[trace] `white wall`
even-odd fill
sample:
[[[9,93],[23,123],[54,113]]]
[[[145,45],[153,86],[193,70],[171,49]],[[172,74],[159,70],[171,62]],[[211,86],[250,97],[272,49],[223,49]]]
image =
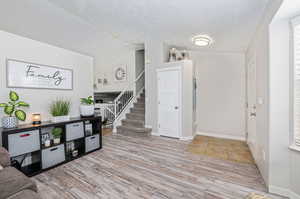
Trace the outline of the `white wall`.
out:
[[[102,47],[105,49],[99,50],[98,49],[98,53],[95,57],[95,67],[94,80],[97,85],[95,92],[104,92],[121,91],[129,86],[132,86],[135,79],[135,50],[132,48],[125,48],[121,46],[118,48]],[[114,80],[114,68],[117,66],[123,66],[127,66],[127,72],[128,76],[126,81],[120,82]],[[105,84],[98,84],[97,80],[98,78],[102,79],[105,78],[108,80],[108,84],[104,85]]]
[[[269,185],[269,29],[269,25],[274,15],[277,11],[281,4],[282,0],[275,0],[270,2],[265,11],[265,14],[261,21],[260,25],[258,27],[256,32],[253,36],[253,38],[246,53],[246,67],[249,61],[254,58],[256,62],[256,75],[257,83],[256,81],[257,90],[256,88],[257,98],[263,99],[263,104],[257,106],[257,115],[256,120],[257,124],[256,129],[256,141],[253,146],[258,150],[256,151],[252,151],[258,167],[267,185]]]
[[[289,147],[292,143],[293,140],[289,139],[294,137],[293,128],[293,100],[290,99],[293,97],[293,72],[294,68],[292,60],[293,56],[292,31],[290,24],[290,20],[296,15],[292,15],[285,18],[281,18],[276,16],[270,25],[269,31],[270,39],[270,171],[269,169],[270,177],[270,191],[277,193],[284,192],[286,196],[290,194],[291,198],[300,198],[300,175],[299,171],[300,165],[300,151],[294,151],[289,149]],[[294,2],[290,1],[292,6]]]
[[[148,40],[145,44],[145,99],[145,126],[147,127],[151,127],[152,129],[152,133],[154,134],[158,132],[157,125],[158,124],[157,117],[157,86],[156,69],[162,67],[163,59],[163,44],[161,41],[157,40]]]
[[[85,97],[93,94],[93,58],[67,50],[29,39],[5,32],[0,31],[0,92],[0,102],[6,102],[8,99],[8,94],[10,90],[16,90],[22,100],[27,102],[31,105],[29,109],[25,109],[28,114],[27,121],[25,122],[30,122],[30,113],[36,112],[42,114],[42,120],[49,120],[50,115],[49,112],[49,104],[54,100],[58,98],[63,98],[70,99],[72,103],[70,116],[79,116],[79,111],[80,97]],[[56,66],[73,69],[74,77],[74,88],[72,91],[60,90],[34,89],[14,89],[6,88],[6,58],[21,60],[36,63]],[[3,112],[1,109],[0,116],[1,118],[3,116]]]
[[[290,187],[291,192],[295,194],[292,195],[296,195],[293,197],[290,198],[292,199],[299,199],[300,197],[300,175],[299,171],[300,165],[300,152],[298,151],[290,151]],[[295,196],[297,195],[297,197]]]
[[[197,75],[198,83],[198,99],[197,103],[198,119],[198,131],[213,133],[233,138],[241,139],[245,138],[245,67],[244,68],[245,56],[241,53],[208,53],[192,52],[191,55]],[[161,68],[166,56],[166,50],[163,42],[155,40],[145,43],[146,63],[146,126],[151,127],[154,134],[157,133],[157,93],[156,68]]]
[[[260,77],[257,81],[257,90],[260,96],[264,96],[265,102],[263,105],[258,107],[257,120],[259,124],[257,126],[257,132],[258,136],[256,141],[259,148],[259,152],[255,158],[258,166],[265,180],[270,192],[282,195],[288,196],[292,199],[296,199],[300,198],[300,176],[299,172],[300,164],[300,152],[293,151],[289,149],[290,142],[290,138],[293,133],[291,124],[292,114],[292,107],[290,103],[292,74],[291,73],[291,66],[290,62],[291,58],[290,33],[289,18],[283,19],[278,18],[277,16],[273,19],[274,14],[276,13],[282,2],[281,0],[271,2],[266,15],[252,42],[247,54],[248,58],[256,53],[257,69],[257,73]],[[264,160],[262,151],[266,151],[266,157]],[[290,0],[292,9],[294,1]]]
[[[191,52],[191,58],[194,63],[195,73],[197,80],[197,118],[198,132],[207,134],[212,136],[216,135],[224,137],[245,140],[245,92],[246,94],[245,85],[245,57],[243,53],[206,53],[193,51],[195,52]]]
[[[269,98],[268,91],[268,80],[269,76],[268,74],[269,70],[268,49],[268,30],[265,26],[256,36],[254,42],[247,52],[246,59],[246,66],[248,66],[249,61],[254,57],[256,64],[256,80],[257,90],[256,88],[257,98],[262,98],[265,103],[261,105],[257,105],[256,114],[256,134],[260,136],[256,136],[256,140],[253,144],[256,151],[251,151],[254,157],[261,173],[266,183],[268,183],[269,177],[268,173],[269,165],[268,159],[269,151],[269,126],[268,124],[269,120],[268,113],[269,115],[268,98]]]
[[[269,160],[269,185],[271,190],[279,187],[282,189],[289,189],[289,169],[282,169],[285,168],[290,168],[289,155],[289,144],[290,138],[289,134],[290,128],[289,129],[290,119],[290,67],[290,37],[289,20],[277,20],[272,22],[269,28],[270,58],[270,105],[269,103],[270,111],[269,119],[270,123],[269,147],[270,151]]]

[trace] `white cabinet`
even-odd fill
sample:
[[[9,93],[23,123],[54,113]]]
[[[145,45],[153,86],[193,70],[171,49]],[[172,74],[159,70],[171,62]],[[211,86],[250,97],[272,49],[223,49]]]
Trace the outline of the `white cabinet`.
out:
[[[161,69],[157,69],[157,83],[158,91],[157,95],[158,99],[158,133],[162,136],[164,136],[185,139],[191,139],[194,133],[193,130],[193,122],[194,120],[193,115],[194,83],[194,76],[193,65],[192,61],[187,60],[183,61],[169,63],[165,63]]]

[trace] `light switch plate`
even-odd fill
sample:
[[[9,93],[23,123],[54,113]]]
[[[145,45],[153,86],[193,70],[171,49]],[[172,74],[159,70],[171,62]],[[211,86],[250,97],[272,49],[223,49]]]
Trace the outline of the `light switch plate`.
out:
[[[264,99],[260,97],[257,99],[259,105],[263,105],[264,103]]]

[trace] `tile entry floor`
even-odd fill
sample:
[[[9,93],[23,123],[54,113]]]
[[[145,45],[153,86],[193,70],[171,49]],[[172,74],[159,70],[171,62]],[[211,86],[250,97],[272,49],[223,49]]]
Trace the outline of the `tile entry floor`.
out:
[[[189,144],[188,151],[194,154],[197,154],[204,155],[225,160],[242,163],[256,164],[255,163],[249,148],[246,142],[234,140],[217,138],[213,137],[203,136],[196,136],[193,141]]]

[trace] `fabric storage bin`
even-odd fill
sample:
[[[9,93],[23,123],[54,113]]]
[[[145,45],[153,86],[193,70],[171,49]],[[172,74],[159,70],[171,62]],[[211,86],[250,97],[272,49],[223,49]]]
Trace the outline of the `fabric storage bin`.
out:
[[[42,152],[42,168],[45,169],[58,164],[65,161],[65,151],[64,144],[60,144],[62,145],[55,146],[47,149],[43,149]]]
[[[28,153],[35,151],[40,150],[40,141],[39,130],[35,130],[31,131],[27,131],[8,135],[8,150],[10,154],[11,158],[12,157]]]
[[[100,135],[93,135],[95,136],[90,136],[85,138],[85,152],[89,152],[95,150],[100,147],[99,136]]]
[[[67,124],[66,127],[66,141],[69,141],[84,137],[84,131],[83,122],[77,122],[79,123],[75,123]]]

